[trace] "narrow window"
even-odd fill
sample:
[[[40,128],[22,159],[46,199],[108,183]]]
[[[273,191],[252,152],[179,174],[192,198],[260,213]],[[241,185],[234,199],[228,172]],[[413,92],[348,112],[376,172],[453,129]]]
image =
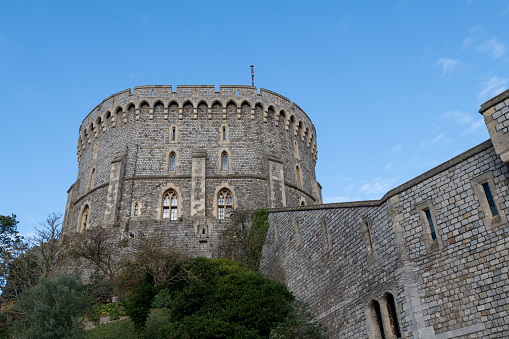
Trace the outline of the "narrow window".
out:
[[[433,222],[431,214],[429,209],[424,210],[424,211],[426,215],[427,221],[428,219],[428,224],[430,228],[431,234],[433,240],[436,240],[437,238]]]
[[[228,171],[228,156],[226,152],[223,152],[221,157],[222,161],[222,171]]]
[[[226,217],[230,217],[230,216],[232,212],[233,202],[232,195],[230,191],[226,189],[224,189],[219,192],[218,197],[218,219],[223,219]]]
[[[493,216],[495,216],[499,214],[496,206],[488,183],[485,183],[482,185],[488,202],[492,215]]]
[[[176,130],[174,126],[172,129],[172,141],[175,141],[176,139]]]
[[[226,141],[226,129],[224,126],[222,130],[222,135],[223,141]]]
[[[296,174],[297,184],[299,187],[302,186],[301,177],[301,171],[299,166],[296,166]]]
[[[135,204],[134,209],[134,216],[138,216],[139,214],[139,205],[137,204]]]
[[[364,225],[367,239],[368,245],[367,243],[368,251],[370,254],[373,253],[373,244],[371,230],[370,224],[368,221],[364,221]]]
[[[82,213],[82,215],[80,219],[80,223],[79,228],[80,232],[82,232],[86,229],[88,225],[89,207],[90,206],[86,205]]]
[[[165,194],[163,200],[163,219],[177,220],[177,213],[178,201],[176,192],[172,190],[171,190],[166,193]]]
[[[380,334],[382,339],[385,339],[385,335],[382,320],[381,311],[379,302],[375,300],[372,305],[372,306]]]
[[[390,323],[391,328],[392,326],[392,331],[394,335],[398,338],[402,337],[401,336],[401,332],[399,327],[399,323],[397,318],[395,302],[393,295],[391,293],[387,293],[386,299],[387,303],[387,307]]]
[[[170,155],[170,170],[171,172],[175,171],[175,154],[173,151]]]

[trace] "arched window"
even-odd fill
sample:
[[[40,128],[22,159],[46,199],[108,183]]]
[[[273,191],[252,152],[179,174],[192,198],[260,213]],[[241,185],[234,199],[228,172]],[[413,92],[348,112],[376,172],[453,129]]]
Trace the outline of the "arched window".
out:
[[[227,152],[223,152],[221,156],[221,170],[225,172],[228,171],[228,156]]]
[[[139,214],[139,205],[137,202],[134,207],[134,216],[138,216]]]
[[[175,157],[176,157],[174,152],[171,152],[170,155],[170,161],[169,170],[170,172],[174,172],[175,170]]]
[[[83,210],[80,220],[79,231],[82,232],[88,227],[89,207],[90,206],[86,205]]]
[[[176,129],[174,126],[172,129],[172,141],[176,141]]]
[[[233,204],[233,200],[231,192],[227,189],[223,189],[219,192],[218,197],[218,219],[223,219],[226,217],[230,217],[231,211],[232,213]]]
[[[306,206],[306,202],[304,201],[302,201],[301,204],[301,206]]]
[[[177,220],[177,214],[178,200],[176,192],[172,190],[171,190],[167,192],[166,192],[163,197],[163,219]]]
[[[301,170],[299,166],[297,164],[296,169],[296,176],[297,184],[300,188],[302,186],[301,177]]]
[[[225,141],[226,141],[226,127],[223,127],[222,130],[222,140]]]

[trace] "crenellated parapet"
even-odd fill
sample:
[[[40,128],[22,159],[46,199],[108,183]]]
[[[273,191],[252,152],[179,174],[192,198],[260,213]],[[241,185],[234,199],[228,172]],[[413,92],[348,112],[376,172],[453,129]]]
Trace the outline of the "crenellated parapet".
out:
[[[133,92],[130,88],[114,94],[95,107],[84,120],[80,128],[77,153],[79,158],[82,152],[101,131],[105,132],[108,125],[114,128],[127,124],[129,115],[133,115],[136,122],[141,119],[152,121],[159,115],[166,121],[173,115],[180,121],[186,118],[196,120],[203,118],[212,120],[214,113],[219,113],[223,121],[235,116],[239,121],[243,120],[253,122],[256,116],[262,117],[264,123],[272,122],[277,128],[281,124],[287,132],[299,137],[311,151],[316,162],[317,158],[316,131],[308,116],[299,106],[280,94],[264,89],[257,93],[256,87],[248,86],[220,86],[220,91],[215,91],[214,85],[202,85],[198,86],[186,85],[178,85],[176,91],[172,91],[172,86],[141,86],[135,87]]]
[[[249,210],[265,207],[279,207],[322,204],[321,188],[316,179],[315,168],[317,157],[316,131],[310,119],[300,107],[285,97],[274,92],[249,86],[220,86],[218,92],[214,86],[177,86],[176,90],[170,86],[141,86],[119,92],[105,99],[90,112],[81,124],[78,141],[78,177],[69,192],[65,229],[78,231],[99,225],[104,227],[119,226],[126,232],[135,232],[133,221],[144,221],[137,226],[169,222],[169,230],[174,230],[177,224],[181,229],[174,237],[179,240],[186,235],[215,236],[233,209]]]

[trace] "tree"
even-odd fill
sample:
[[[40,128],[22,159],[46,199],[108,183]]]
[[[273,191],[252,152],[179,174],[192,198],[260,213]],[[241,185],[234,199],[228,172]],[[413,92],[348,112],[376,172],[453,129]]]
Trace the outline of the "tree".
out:
[[[73,259],[79,261],[78,265],[84,261],[87,265],[92,267],[104,279],[113,281],[120,270],[119,249],[118,242],[117,231],[112,229],[105,229],[100,227],[96,227],[91,229],[87,229],[83,232],[70,235],[66,242],[66,255],[69,259]]]
[[[25,338],[29,339],[34,338],[42,339],[69,338],[82,338],[83,331],[79,317],[85,313],[90,306],[90,301],[85,288],[80,279],[74,275],[61,275],[53,279],[43,277],[38,285],[23,292],[16,304],[15,308],[20,318],[15,322],[13,327],[15,337]]]
[[[39,224],[43,227],[40,229],[36,228],[36,235],[31,239],[35,246],[34,250],[38,254],[40,261],[40,265],[41,275],[48,275],[56,268],[58,260],[62,259],[62,254],[64,247],[60,239],[62,222],[61,221],[62,215],[60,214],[51,213],[47,217],[46,222]]]
[[[259,209],[253,213],[249,211],[236,211],[231,214],[230,221],[220,235],[220,244],[217,250],[217,255],[235,261],[239,261],[246,264],[254,272],[258,271],[260,262],[262,248],[265,240],[267,230],[269,225],[268,220],[268,209]]]
[[[138,338],[144,338],[146,321],[151,310],[151,305],[154,297],[154,293],[153,289],[154,279],[152,275],[146,273],[141,280],[137,282],[133,289],[129,292],[124,300],[123,304],[125,308],[126,314],[130,317],[134,324],[135,333]]]
[[[22,242],[23,238],[19,234],[17,230],[17,224],[20,222],[16,220],[16,215],[12,214],[11,216],[6,216],[0,215],[0,254],[10,251],[12,247],[16,246]]]
[[[0,284],[2,291],[2,301],[11,299],[21,292],[21,287],[25,284],[30,285],[36,282],[38,277],[34,273],[36,260],[32,255],[23,255],[29,247],[17,230],[17,223],[16,217],[13,213],[11,216],[6,216],[0,215]]]

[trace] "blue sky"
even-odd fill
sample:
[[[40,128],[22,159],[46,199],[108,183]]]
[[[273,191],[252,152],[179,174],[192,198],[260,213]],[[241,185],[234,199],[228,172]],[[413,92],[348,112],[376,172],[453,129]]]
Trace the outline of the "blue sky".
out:
[[[250,64],[255,64],[255,85],[284,95],[304,109],[316,126],[318,147],[317,179],[321,183],[325,202],[379,199],[389,190],[490,138],[478,110],[480,104],[509,87],[509,68],[509,1],[454,0],[446,1],[387,0],[383,1],[162,1],[158,2],[144,1],[9,1],[3,3],[0,24],[0,97],[1,109],[0,138],[0,214],[17,214],[21,233],[28,234],[51,212],[64,212],[68,189],[77,176],[76,147],[79,127],[85,116],[103,99],[116,92],[139,85],[250,84]]]

